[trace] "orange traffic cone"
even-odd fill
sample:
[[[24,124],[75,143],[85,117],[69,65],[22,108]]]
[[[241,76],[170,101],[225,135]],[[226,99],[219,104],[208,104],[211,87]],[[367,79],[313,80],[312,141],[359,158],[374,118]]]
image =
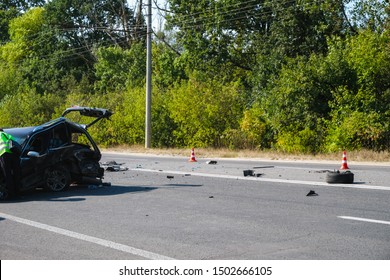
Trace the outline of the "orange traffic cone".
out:
[[[343,155],[342,164],[340,168],[340,170],[345,170],[349,169],[348,165],[347,164],[346,152],[344,149]]]
[[[189,160],[189,162],[197,162],[196,158],[195,157],[194,148],[192,148],[191,152],[191,156]]]

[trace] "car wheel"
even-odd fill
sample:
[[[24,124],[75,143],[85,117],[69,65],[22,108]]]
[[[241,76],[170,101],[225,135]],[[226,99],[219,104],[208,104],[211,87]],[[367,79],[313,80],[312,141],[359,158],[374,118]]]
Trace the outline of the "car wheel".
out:
[[[333,171],[335,172],[328,172],[326,176],[326,182],[329,183],[353,183],[354,179],[354,175],[353,173],[349,171],[343,172],[337,171]]]
[[[70,183],[70,174],[68,170],[63,167],[57,167],[47,170],[45,178],[45,188],[51,191],[57,192],[65,190],[69,187]]]

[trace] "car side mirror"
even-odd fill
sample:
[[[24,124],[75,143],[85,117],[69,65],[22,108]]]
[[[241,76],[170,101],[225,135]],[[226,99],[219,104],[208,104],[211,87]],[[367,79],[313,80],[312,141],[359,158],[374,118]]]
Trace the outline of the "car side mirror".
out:
[[[29,151],[27,154],[27,156],[36,158],[40,156],[40,154],[38,152],[34,151]]]

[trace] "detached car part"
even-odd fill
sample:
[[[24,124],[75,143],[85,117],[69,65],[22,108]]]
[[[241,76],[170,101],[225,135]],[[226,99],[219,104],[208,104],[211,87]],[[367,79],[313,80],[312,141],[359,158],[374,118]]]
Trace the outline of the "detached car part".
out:
[[[327,172],[326,178],[326,182],[329,183],[345,183],[352,184],[354,181],[354,175],[352,172],[348,171],[343,172],[337,171],[330,171],[332,172]]]

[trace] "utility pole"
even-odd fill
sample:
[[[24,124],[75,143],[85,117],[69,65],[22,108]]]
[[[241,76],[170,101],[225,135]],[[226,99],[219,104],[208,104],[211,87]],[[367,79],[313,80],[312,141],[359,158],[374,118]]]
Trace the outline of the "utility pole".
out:
[[[145,127],[145,148],[151,148],[151,107],[152,97],[151,99],[152,91],[152,51],[151,53],[152,47],[152,42],[151,38],[152,34],[152,5],[151,0],[148,0],[148,6],[147,37],[147,54],[146,77],[146,104]]]

